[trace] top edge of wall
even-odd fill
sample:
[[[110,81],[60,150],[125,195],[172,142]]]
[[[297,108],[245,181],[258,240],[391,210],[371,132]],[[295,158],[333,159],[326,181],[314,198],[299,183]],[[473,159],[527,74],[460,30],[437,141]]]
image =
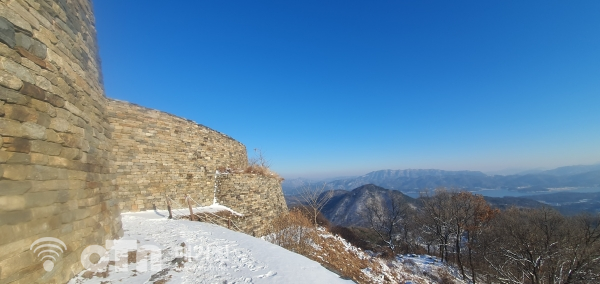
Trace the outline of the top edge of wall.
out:
[[[110,102],[116,102],[129,105],[135,107],[148,111],[153,111],[161,113],[167,115],[176,119],[178,119],[195,124],[196,125],[205,128],[210,131],[212,131],[224,137],[234,141],[242,145],[244,145],[244,144],[228,135],[209,127],[192,120],[179,116],[173,114],[168,112],[143,106],[142,106],[138,104],[122,100],[110,98],[106,99]]]

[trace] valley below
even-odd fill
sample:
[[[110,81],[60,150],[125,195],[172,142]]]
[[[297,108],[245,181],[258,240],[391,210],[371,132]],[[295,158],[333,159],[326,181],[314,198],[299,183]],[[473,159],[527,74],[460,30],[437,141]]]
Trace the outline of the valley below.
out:
[[[582,212],[596,213],[600,212],[600,164],[590,165],[567,166],[540,172],[509,175],[489,175],[476,171],[449,171],[429,169],[385,170],[376,171],[360,176],[318,181],[299,178],[284,181],[282,185],[288,203],[294,203],[292,196],[297,195],[303,187],[324,187],[330,190],[334,190],[334,197],[327,207],[337,206],[337,200],[345,199],[341,204],[349,204],[348,197],[343,197],[366,185],[370,184],[384,189],[401,193],[408,198],[417,199],[426,192],[432,193],[436,188],[444,188],[459,191],[468,191],[474,194],[483,195],[491,205],[502,209],[506,209],[512,206],[526,208],[537,208],[544,205],[553,207],[563,214],[572,215]],[[358,200],[353,203],[359,204],[365,200]]]

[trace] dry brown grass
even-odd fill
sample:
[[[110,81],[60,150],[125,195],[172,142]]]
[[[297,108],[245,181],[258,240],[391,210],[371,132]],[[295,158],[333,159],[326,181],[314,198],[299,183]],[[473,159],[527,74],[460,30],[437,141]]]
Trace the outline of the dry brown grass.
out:
[[[342,242],[336,241],[333,239],[320,237],[317,241],[318,246],[322,249],[318,250],[314,250],[309,257],[314,260],[319,262],[324,265],[324,266],[336,271],[342,276],[353,280],[359,283],[370,283],[370,279],[361,270],[371,266],[371,269],[378,270],[366,259],[362,259],[355,253],[346,249]]]
[[[258,156],[249,159],[247,168],[233,168],[222,166],[217,167],[217,171],[220,173],[240,173],[260,175],[277,179],[281,183],[284,179],[280,175],[270,170],[270,164],[264,157],[261,151],[257,149],[254,149]]]
[[[274,172],[273,172],[267,167],[256,164],[251,164],[245,169],[244,169],[243,173],[252,174],[262,175],[263,176],[275,178],[281,183],[284,179],[278,174]]]
[[[326,268],[346,279],[351,279],[358,283],[373,283],[373,279],[362,270],[369,270],[372,275],[379,275],[382,279],[379,283],[404,283],[407,279],[400,273],[400,269],[389,262],[369,256],[356,248],[348,245],[341,237],[335,236],[330,233],[323,228],[317,229],[302,211],[296,208],[287,213],[280,216],[273,222],[269,234],[266,238],[271,242],[287,249],[303,255],[313,260],[318,262]],[[413,278],[412,278],[413,283],[427,283]]]
[[[453,284],[455,283],[454,278],[447,270],[438,270],[439,279],[439,283],[442,284]]]
[[[264,156],[260,149],[254,149],[257,156],[249,159],[248,163],[248,167],[242,171],[243,173],[252,174],[262,175],[263,176],[276,178],[280,183],[284,180],[281,176],[274,172],[270,171],[270,164],[268,160]]]
[[[286,213],[282,214],[272,221],[271,225],[268,231],[267,237],[269,241],[284,248],[306,256],[314,249],[312,246],[317,238],[317,233],[312,223],[300,210],[293,209]]]

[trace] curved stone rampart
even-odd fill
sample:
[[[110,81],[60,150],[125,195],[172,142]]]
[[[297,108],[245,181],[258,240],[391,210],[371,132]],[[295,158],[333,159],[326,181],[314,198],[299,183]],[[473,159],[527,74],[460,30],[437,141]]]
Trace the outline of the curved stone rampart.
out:
[[[247,165],[246,149],[244,145],[226,135],[191,121],[163,112],[146,108],[122,101],[110,100],[107,113],[113,128],[113,152],[115,156],[115,166],[117,173],[117,182],[120,207],[125,211],[135,211],[166,207],[165,193],[175,200],[183,201],[186,195],[190,194],[194,200],[205,205],[211,204],[213,200],[214,182],[214,174],[217,169],[235,168],[244,169]]]
[[[239,173],[248,166],[246,146],[226,135],[194,122],[163,112],[116,100],[109,100],[107,115],[113,128],[113,153],[115,157],[116,181],[121,211],[135,211],[167,208],[167,195],[176,202],[173,206],[187,206],[185,199],[187,195],[202,206],[213,204],[215,198],[218,203],[225,205],[245,215],[240,224],[240,229],[252,235],[262,235],[272,219],[287,208],[283,196],[279,179],[260,175]],[[231,169],[230,173],[215,175],[220,170]],[[215,193],[215,183],[219,184]]]

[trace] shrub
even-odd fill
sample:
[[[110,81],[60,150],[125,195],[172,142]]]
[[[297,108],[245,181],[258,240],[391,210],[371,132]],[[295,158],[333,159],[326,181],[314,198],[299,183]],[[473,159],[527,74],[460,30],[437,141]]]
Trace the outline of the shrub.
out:
[[[294,210],[294,209],[286,213],[282,214],[273,221],[266,237],[267,241],[287,249],[306,256],[313,250],[313,246],[317,237],[317,233],[311,221],[299,210]]]
[[[334,226],[330,228],[331,233],[338,235],[346,240],[353,245],[359,248],[366,250],[373,250],[373,247],[366,241],[361,238],[352,230],[346,227],[340,226]]]
[[[313,227],[315,225],[313,219],[316,220],[316,225],[324,228],[328,229],[332,226],[329,220],[319,211],[318,210],[316,214],[316,218],[314,218],[314,211],[310,206],[304,205],[296,205],[291,208],[291,210],[296,210],[300,211],[303,215],[313,223]]]
[[[380,268],[375,264],[370,263],[366,256],[359,252],[348,248],[341,238],[333,236],[324,228],[316,228],[313,223],[300,208],[292,208],[290,212],[281,215],[273,221],[269,233],[265,238],[266,240],[289,250],[303,255],[313,260],[318,262],[331,271],[338,274],[344,278],[351,279],[359,283],[370,283],[370,279],[363,273],[363,269],[368,268],[372,271],[377,274],[381,273]]]
[[[453,284],[455,283],[454,279],[456,279],[446,270],[439,270],[438,273],[440,279],[439,282],[441,284]]]

